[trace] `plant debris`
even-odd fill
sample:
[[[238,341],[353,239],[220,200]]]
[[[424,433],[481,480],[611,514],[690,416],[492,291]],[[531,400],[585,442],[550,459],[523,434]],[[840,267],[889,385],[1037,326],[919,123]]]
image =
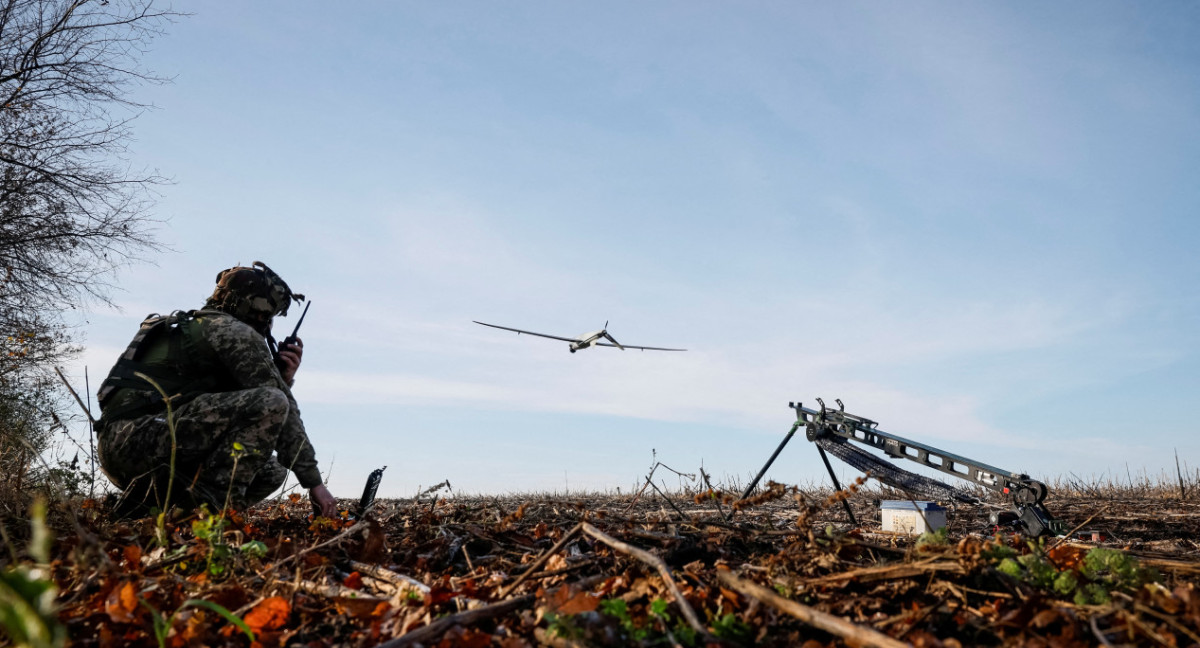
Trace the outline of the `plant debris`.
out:
[[[471,497],[379,502],[363,520],[312,518],[309,503],[294,495],[239,513],[196,513],[115,522],[97,501],[49,507],[57,539],[48,544],[41,512],[30,510],[34,526],[5,523],[11,555],[0,575],[0,599],[7,604],[31,595],[31,605],[0,614],[11,641],[33,645],[114,646],[385,646],[460,646],[514,648],[533,646],[994,646],[1200,645],[1199,504],[1165,494],[1093,494],[1078,492],[1057,496],[1050,504],[1076,531],[1073,537],[1033,540],[987,528],[988,505],[952,510],[949,528],[917,537],[880,532],[875,498],[892,495],[862,486],[862,480],[840,493],[773,484],[734,507],[732,496],[708,487],[697,492],[565,497]],[[850,502],[862,526],[851,529],[840,502]]]

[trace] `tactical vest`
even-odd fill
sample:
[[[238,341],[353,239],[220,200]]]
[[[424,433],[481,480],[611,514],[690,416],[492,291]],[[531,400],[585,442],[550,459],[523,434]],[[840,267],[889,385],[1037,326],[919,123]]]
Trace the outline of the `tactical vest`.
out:
[[[141,373],[153,379],[170,399],[174,409],[203,393],[230,391],[238,388],[215,352],[204,338],[198,317],[205,313],[198,311],[177,311],[167,316],[152,314],[143,321],[137,333],[99,388],[98,399],[103,415],[97,425],[99,431],[107,421],[133,418],[166,411],[166,404],[162,396],[147,380],[135,374]]]

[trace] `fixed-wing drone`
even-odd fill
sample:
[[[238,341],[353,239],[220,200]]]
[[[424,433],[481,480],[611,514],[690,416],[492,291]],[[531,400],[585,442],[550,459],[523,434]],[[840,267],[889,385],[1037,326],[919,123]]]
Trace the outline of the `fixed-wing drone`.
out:
[[[525,334],[569,342],[569,349],[571,353],[597,345],[618,348],[622,350],[628,349],[674,351],[685,351],[686,349],[667,348],[629,345],[624,345],[620,343],[607,332],[608,321],[603,329],[585,334],[572,338],[544,334],[475,321],[474,323],[486,326],[515,332],[519,334]],[[601,342],[602,338],[610,342]]]

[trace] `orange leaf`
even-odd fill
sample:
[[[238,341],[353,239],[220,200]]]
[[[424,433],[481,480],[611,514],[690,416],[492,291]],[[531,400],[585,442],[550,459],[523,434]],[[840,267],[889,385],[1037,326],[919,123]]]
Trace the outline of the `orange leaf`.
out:
[[[130,566],[135,566],[139,564],[142,556],[142,551],[140,547],[136,545],[128,545],[123,550],[123,556],[124,558]]]
[[[452,599],[458,594],[456,591],[441,585],[435,585],[425,596],[425,606],[439,605]]]
[[[105,602],[105,611],[114,623],[127,623],[133,621],[138,605],[136,588],[132,582],[126,582],[112,590]]]
[[[358,619],[363,619],[380,616],[391,608],[387,602],[368,599],[361,599],[346,597],[336,597],[334,601],[338,613]]]
[[[1034,628],[1042,628],[1059,619],[1061,614],[1056,608],[1050,608],[1040,612],[1034,616],[1030,623]]]
[[[436,645],[440,648],[443,646],[458,648],[487,648],[492,645],[493,640],[493,636],[489,633],[471,628],[467,628],[455,627],[446,633],[440,643]]]
[[[599,606],[600,598],[585,590],[578,590],[568,585],[564,585],[553,592],[546,601],[549,608],[559,614],[567,615],[593,611]]]
[[[293,493],[289,495],[289,499],[292,504],[296,504],[300,502],[301,496],[297,493]]]
[[[1047,552],[1047,556],[1060,570],[1075,569],[1080,565],[1088,550],[1086,547],[1068,544],[1061,544],[1052,548]]]
[[[343,581],[343,585],[348,588],[356,590],[362,589],[363,584],[361,574],[356,571],[349,574]]]
[[[741,609],[740,600],[740,596],[735,592],[720,586],[719,590],[726,601],[728,601],[736,611]]]
[[[290,615],[290,603],[283,597],[276,596],[265,599],[257,605],[244,616],[243,620],[256,635],[265,630],[274,630],[283,626],[287,621]]]

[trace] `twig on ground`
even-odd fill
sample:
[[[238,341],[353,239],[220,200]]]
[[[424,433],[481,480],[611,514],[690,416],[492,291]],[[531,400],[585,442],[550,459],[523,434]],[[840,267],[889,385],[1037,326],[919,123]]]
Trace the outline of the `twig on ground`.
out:
[[[718,580],[727,586],[749,597],[771,606],[817,628],[844,639],[853,645],[870,646],[881,648],[909,648],[909,644],[895,639],[878,631],[855,624],[840,617],[828,614],[779,596],[774,592],[753,582],[739,579],[727,570],[723,569],[718,572]]]
[[[649,486],[653,487],[657,494],[679,515],[681,520],[685,522],[692,522],[692,520],[687,516],[651,481]]]
[[[1100,514],[1108,510],[1109,506],[1105,505],[1100,509],[1063,536],[1058,538],[1045,549],[1048,551],[1056,547],[1072,537],[1074,534],[1087,525]]]
[[[547,562],[549,558],[563,548],[573,537],[579,533],[584,523],[580,523],[564,534],[560,540],[539,558],[511,584],[499,592],[498,598],[504,598],[514,590]]]
[[[503,615],[531,603],[536,597],[531,594],[482,607],[442,617],[429,624],[406,633],[398,637],[377,645],[376,648],[399,648],[434,639],[456,624],[466,626],[479,621]]]
[[[374,565],[354,561],[350,561],[348,566],[361,574],[389,583],[398,587],[407,587],[414,588],[424,593],[429,593],[432,589],[420,580]]]
[[[332,538],[324,542],[316,544],[283,558],[268,566],[268,569],[279,567],[307,554],[322,548],[337,544],[345,540],[355,533],[368,529],[368,525],[363,521],[359,521]]]
[[[477,622],[507,614],[536,600],[536,595],[530,594],[439,618],[431,623],[378,645],[374,648],[401,648],[435,639],[456,625],[467,626]],[[570,586],[581,588],[587,588],[604,579],[603,575],[586,578]]]
[[[307,580],[301,580],[296,582],[296,588],[301,591],[311,594],[333,598],[352,598],[363,601],[368,601],[378,603],[388,602],[389,599],[365,595],[360,591],[340,585],[329,585]]]
[[[1089,619],[1089,624],[1093,634],[1102,645],[1111,648],[1115,648],[1115,645],[1106,637],[1104,632],[1099,629],[1097,621],[1098,615],[1092,615]]]
[[[868,582],[908,577],[939,572],[963,573],[964,569],[959,562],[935,558],[920,562],[912,563],[901,563],[867,567],[803,580],[807,584],[825,584],[851,580],[859,582]]]
[[[623,553],[633,556],[645,563],[657,569],[665,584],[672,594],[684,617],[692,628],[703,636],[709,636],[709,630],[701,623],[694,610],[678,588],[674,581],[669,568],[659,557],[645,550],[633,546],[618,540],[602,532],[590,524],[585,522],[580,524],[580,530],[584,533]]]
[[[628,514],[640,498],[648,485],[652,485],[652,479],[657,468],[661,466],[681,477],[685,477],[691,480],[695,480],[695,474],[679,472],[660,462],[656,462],[647,476],[646,481],[634,496],[624,512]]]

